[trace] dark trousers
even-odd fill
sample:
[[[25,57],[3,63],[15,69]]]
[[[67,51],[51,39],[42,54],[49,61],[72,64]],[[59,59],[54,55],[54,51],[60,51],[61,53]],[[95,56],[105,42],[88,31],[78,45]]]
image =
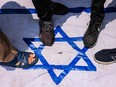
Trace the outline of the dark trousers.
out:
[[[103,20],[105,15],[104,10],[104,4],[106,0],[92,0],[91,9],[91,16],[90,17],[91,21],[100,22],[102,23]]]
[[[50,9],[51,5],[50,7],[51,3],[51,0],[32,0],[33,3],[35,7],[37,14],[40,19],[49,20],[50,20],[52,15],[51,12],[51,7]]]
[[[90,19],[91,17],[91,21],[99,22],[103,23],[102,22],[104,18],[104,14],[105,16],[104,11],[104,4],[106,0],[92,0],[91,9],[91,14]],[[51,0],[32,0],[37,12],[37,14],[40,19],[45,19],[43,18],[48,19],[46,18],[51,19],[50,15],[52,15],[50,11],[50,6]],[[48,14],[49,12],[49,16]]]

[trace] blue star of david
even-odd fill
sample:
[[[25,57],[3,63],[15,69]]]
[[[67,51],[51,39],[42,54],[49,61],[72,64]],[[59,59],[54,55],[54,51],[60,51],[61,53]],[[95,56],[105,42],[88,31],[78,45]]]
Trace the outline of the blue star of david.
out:
[[[78,53],[74,59],[68,64],[70,65],[50,65],[41,53],[45,46],[43,44],[38,47],[38,48],[34,46],[34,43],[33,45],[32,41],[35,42],[40,42],[40,39],[38,38],[24,38],[24,40],[29,47],[33,50],[38,57],[40,61],[41,61],[43,65],[36,65],[30,68],[33,69],[46,69],[54,82],[55,82],[56,85],[58,85],[71,70],[92,71],[96,71],[96,67],[93,64],[89,59],[85,53],[88,49],[89,48],[84,47],[81,49],[73,42],[76,41],[83,41],[82,38],[83,37],[70,37],[72,38],[68,37],[68,36],[61,28],[60,26],[57,26],[54,33],[55,33],[56,36],[58,32],[62,35],[62,38],[55,38],[55,42],[67,42],[72,48],[78,52]],[[88,66],[77,66],[74,64],[78,63],[78,61],[82,58],[85,61]],[[63,72],[57,77],[54,71],[53,71],[54,69],[63,70]]]

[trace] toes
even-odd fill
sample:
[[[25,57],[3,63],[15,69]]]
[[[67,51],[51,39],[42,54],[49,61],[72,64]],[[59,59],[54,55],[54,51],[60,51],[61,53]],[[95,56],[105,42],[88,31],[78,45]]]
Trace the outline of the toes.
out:
[[[31,64],[33,64],[31,63],[35,60],[35,56],[33,57],[29,57],[28,59],[28,63]]]
[[[17,66],[19,66],[21,62],[17,62],[16,65]]]
[[[28,56],[33,57],[35,57],[35,55],[36,54],[32,53]]]

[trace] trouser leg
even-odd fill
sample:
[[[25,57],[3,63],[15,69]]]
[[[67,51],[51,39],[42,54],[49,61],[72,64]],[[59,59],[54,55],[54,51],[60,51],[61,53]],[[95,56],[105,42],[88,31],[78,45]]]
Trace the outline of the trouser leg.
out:
[[[8,39],[4,33],[0,32],[0,62],[8,62],[14,59],[15,55],[16,55],[16,51],[11,45]]]
[[[104,4],[106,0],[92,0],[91,9],[91,21],[100,22],[102,23],[103,20],[105,15],[104,10]]]
[[[37,14],[40,19],[47,20],[51,20],[51,17],[52,15],[50,6],[51,0],[32,0],[34,6],[37,12]]]

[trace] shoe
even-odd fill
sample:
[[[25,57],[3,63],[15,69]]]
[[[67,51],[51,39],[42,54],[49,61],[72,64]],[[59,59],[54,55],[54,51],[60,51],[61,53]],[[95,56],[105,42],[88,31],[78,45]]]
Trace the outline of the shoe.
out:
[[[69,12],[69,8],[65,6],[62,4],[54,2],[51,2],[51,10],[52,14],[60,15],[64,15],[68,13]]]
[[[41,20],[39,21],[40,27],[40,32],[39,36],[43,44],[47,46],[52,46],[54,42],[55,37],[54,32],[53,24],[52,21],[47,21]]]
[[[100,31],[100,24],[102,23],[97,22],[99,23],[95,22],[90,22],[89,26],[87,30],[84,35],[83,40],[85,46],[89,48],[93,47],[97,41]]]
[[[98,63],[103,64],[107,64],[116,63],[116,48],[114,49],[104,49],[96,53],[95,56],[94,60]]]

